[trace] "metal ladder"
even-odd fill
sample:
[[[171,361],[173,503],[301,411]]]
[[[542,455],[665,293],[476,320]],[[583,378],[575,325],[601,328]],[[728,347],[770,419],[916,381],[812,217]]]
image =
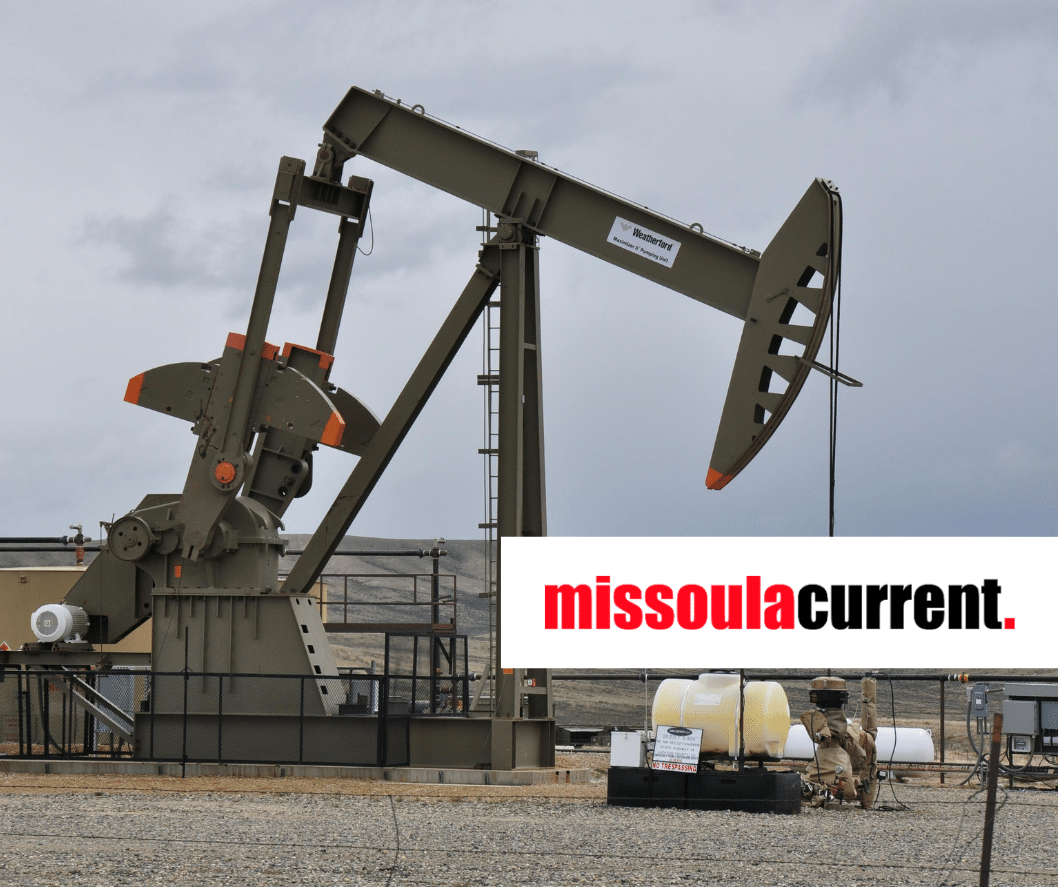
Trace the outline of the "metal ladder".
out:
[[[495,710],[495,677],[493,670],[496,655],[497,547],[499,436],[499,398],[500,302],[488,302],[483,317],[482,373],[477,380],[484,393],[483,447],[477,451],[483,456],[485,521],[478,526],[485,531],[486,576],[485,589],[478,597],[488,598],[488,615],[489,650],[486,672],[478,687],[471,710],[482,712]]]

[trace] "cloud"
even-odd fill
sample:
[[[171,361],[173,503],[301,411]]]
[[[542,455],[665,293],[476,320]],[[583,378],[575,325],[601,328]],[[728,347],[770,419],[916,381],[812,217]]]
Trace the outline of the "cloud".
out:
[[[944,83],[958,93],[959,80],[973,75],[996,56],[1018,56],[1023,64],[1026,57],[1041,53],[1052,56],[1058,44],[1058,7],[1047,0],[1029,0],[1015,4],[999,4],[985,0],[925,3],[903,2],[846,4],[839,5],[834,28],[823,48],[809,49],[810,62],[795,82],[790,94],[836,101],[851,110],[875,100],[894,106],[905,105],[914,95]]]
[[[156,209],[143,215],[116,214],[88,216],[81,225],[78,240],[80,247],[110,255],[108,274],[117,282],[155,293],[192,290],[212,297],[225,307],[225,312],[243,312],[245,293],[253,294],[267,221],[249,216],[197,225],[181,210],[181,202],[171,197],[162,201]]]
[[[13,10],[0,34],[4,161],[27,174],[12,178],[0,260],[8,296],[12,365],[37,368],[8,398],[16,408],[0,446],[19,455],[21,476],[53,478],[62,453],[26,444],[13,427],[38,428],[54,414],[90,438],[167,422],[120,402],[127,378],[156,363],[214,357],[226,331],[244,329],[261,259],[276,161],[283,154],[311,159],[324,121],[351,84],[382,90],[502,145],[539,150],[542,162],[736,242],[763,249],[815,174],[837,180],[846,199],[842,368],[867,386],[841,395],[838,533],[1053,533],[1058,467],[1051,456],[1058,417],[1040,392],[1053,376],[1055,309],[1047,278],[1056,191],[1052,171],[1058,71],[1058,7],[1050,3],[795,3],[678,2],[658,8],[630,2],[538,3],[532,11],[467,3],[351,4],[324,0],[294,19],[277,3],[87,6],[67,0],[46,27],[29,5]],[[559,533],[726,534],[826,533],[826,385],[815,375],[771,443],[727,491],[708,493],[702,481],[740,329],[739,323],[555,242],[542,242],[540,256],[550,526]],[[479,210],[358,157],[345,172],[373,178],[374,254],[356,260],[333,379],[381,412],[393,400],[474,268]],[[353,528],[364,534],[474,536],[481,517],[479,338],[475,332]],[[313,343],[336,241],[335,218],[299,211],[291,229],[269,339]],[[141,474],[129,479],[106,451],[86,445],[94,487],[55,477],[86,522],[159,486],[151,475],[186,468],[186,428],[169,454],[154,446]],[[73,516],[49,499],[33,519],[65,527]],[[300,516],[327,506],[323,467],[318,488],[298,505]],[[335,454],[336,475],[348,472],[348,458]],[[39,359],[44,337],[58,360]]]
[[[1019,440],[1006,442],[1000,446],[994,455],[996,472],[1002,476],[1017,478],[1022,478],[1034,476],[1053,475],[1058,469],[1058,461],[1053,452],[1046,454],[1031,444]]]

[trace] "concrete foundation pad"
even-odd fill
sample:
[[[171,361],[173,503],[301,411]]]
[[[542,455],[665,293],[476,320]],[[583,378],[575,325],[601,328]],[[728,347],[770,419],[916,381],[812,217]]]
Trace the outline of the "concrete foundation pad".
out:
[[[518,786],[565,783],[583,784],[588,782],[589,769],[533,768],[502,771],[474,769],[447,769],[404,767],[383,768],[300,765],[187,763],[106,760],[10,759],[0,758],[0,773],[25,773],[55,775],[102,775],[186,777],[301,778],[350,779],[387,781],[401,783]]]

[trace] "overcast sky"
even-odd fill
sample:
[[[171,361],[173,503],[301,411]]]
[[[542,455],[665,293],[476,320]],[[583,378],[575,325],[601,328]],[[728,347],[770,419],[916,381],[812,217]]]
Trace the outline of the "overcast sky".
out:
[[[153,366],[218,357],[228,331],[245,332],[279,157],[313,158],[323,123],[351,85],[380,90],[510,148],[532,148],[550,165],[734,242],[763,250],[815,176],[835,180],[845,199],[841,368],[865,385],[840,391],[836,527],[838,535],[1058,535],[1058,491],[1054,263],[1058,73],[1058,5],[1049,2],[553,3],[96,3],[45,1],[0,11],[0,156],[5,174],[0,243],[5,368],[0,535],[60,535],[78,521],[95,537],[99,522],[133,509],[145,494],[180,491],[195,441],[185,423],[122,402],[127,379]],[[550,535],[825,535],[828,527],[828,385],[814,373],[787,419],[756,460],[720,493],[703,484],[741,326],[735,319],[552,241],[542,242],[541,261],[548,520]],[[331,378],[383,416],[475,267],[480,210],[360,158],[344,171],[374,179],[372,254],[358,257]],[[481,335],[474,332],[351,529],[356,535],[475,538],[482,515]],[[336,239],[334,218],[302,210],[294,221],[268,339],[313,345]],[[311,532],[356,460],[344,453],[318,453],[315,489],[286,513],[288,531]]]

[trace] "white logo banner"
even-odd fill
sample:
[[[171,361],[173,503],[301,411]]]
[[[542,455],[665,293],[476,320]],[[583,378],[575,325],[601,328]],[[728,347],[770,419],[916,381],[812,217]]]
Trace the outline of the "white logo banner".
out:
[[[501,666],[506,667],[597,668],[807,668],[823,666],[838,668],[1043,669],[1054,668],[1055,629],[1058,624],[1058,538],[503,538],[502,543]]]
[[[672,267],[682,242],[676,241],[617,216],[608,235],[608,242],[662,265]]]

